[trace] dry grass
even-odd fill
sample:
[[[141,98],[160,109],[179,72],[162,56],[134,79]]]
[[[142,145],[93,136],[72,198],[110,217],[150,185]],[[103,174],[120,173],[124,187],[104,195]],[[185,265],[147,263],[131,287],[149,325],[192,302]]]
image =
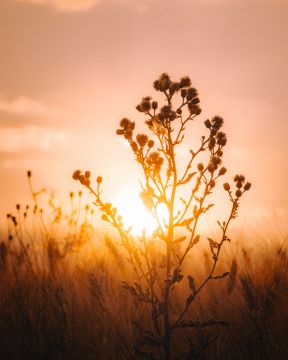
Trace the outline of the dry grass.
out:
[[[71,211],[67,216],[50,202],[44,212],[32,206],[29,210],[17,206],[15,219],[9,216],[10,238],[2,238],[0,248],[1,281],[0,286],[0,358],[5,359],[136,359],[134,348],[142,330],[138,325],[148,323],[150,319],[143,304],[135,300],[121,285],[121,281],[132,281],[134,277],[133,271],[115,240],[92,231],[89,218],[91,211],[75,196],[71,196]],[[288,355],[287,335],[288,331],[288,254],[284,238],[268,242],[259,236],[252,244],[245,238],[231,251],[223,257],[218,272],[230,270],[229,276],[217,282],[212,281],[188,312],[192,319],[221,319],[229,321],[230,325],[225,328],[216,326],[205,329],[179,329],[172,343],[173,359],[286,359]],[[208,242],[191,255],[196,283],[201,281],[209,262],[209,247]],[[185,281],[172,296],[171,315],[179,313],[187,286]],[[192,270],[186,267],[182,272],[186,274]]]

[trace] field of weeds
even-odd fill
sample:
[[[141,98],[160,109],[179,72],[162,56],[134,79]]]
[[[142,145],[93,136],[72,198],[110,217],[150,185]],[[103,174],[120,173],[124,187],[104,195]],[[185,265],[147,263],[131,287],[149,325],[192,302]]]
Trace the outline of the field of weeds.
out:
[[[150,327],[151,320],[146,302],[140,302],[125,287],[126,283],[134,284],[135,272],[116,236],[99,234],[92,221],[93,212],[88,205],[81,203],[81,194],[70,194],[71,210],[67,214],[54,204],[54,197],[50,195],[44,210],[38,200],[42,193],[34,194],[32,206],[17,205],[14,213],[7,215],[9,228],[8,235],[2,236],[0,248],[0,266],[1,270],[0,297],[1,304],[0,311],[0,355],[2,359],[117,359],[156,358],[152,350],[144,355],[139,350],[139,339],[143,339],[143,326]],[[257,238],[243,237],[228,245],[229,251],[225,252],[219,265],[219,271],[229,271],[229,275],[222,279],[210,283],[189,310],[188,315],[192,319],[210,322],[214,319],[221,319],[222,323],[177,330],[172,345],[172,359],[288,359],[288,305],[288,253],[285,245],[286,237],[271,241],[260,234]],[[184,277],[192,271],[196,286],[204,277],[210,262],[209,246],[203,241],[202,245],[190,254],[189,261],[183,271]],[[187,282],[179,284],[176,294],[171,291],[171,320],[178,313],[185,300]],[[163,267],[163,260],[156,251],[151,255],[159,270]]]

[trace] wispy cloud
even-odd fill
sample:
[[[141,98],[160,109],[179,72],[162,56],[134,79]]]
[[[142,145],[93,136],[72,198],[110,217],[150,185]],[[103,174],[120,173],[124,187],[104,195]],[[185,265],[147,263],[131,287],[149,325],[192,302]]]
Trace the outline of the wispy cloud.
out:
[[[44,151],[48,151],[52,149],[57,145],[59,145],[65,141],[65,133],[62,131],[40,127],[32,126],[28,126],[23,128],[14,128],[10,127],[0,129],[0,136],[1,140],[0,145],[0,152],[11,153],[22,152],[32,150]]]
[[[95,7],[99,3],[109,2],[129,4],[133,5],[137,11],[142,12],[147,10],[147,2],[150,2],[150,0],[15,0],[21,2],[25,2],[34,4],[39,5],[46,5],[50,6],[56,10],[62,12],[74,12],[87,11]]]
[[[58,117],[60,114],[60,110],[56,108],[52,108],[37,100],[31,99],[27,97],[22,96],[9,100],[4,98],[0,96],[0,112],[8,114],[21,115],[30,115],[44,117]]]
[[[15,1],[22,2],[26,2],[40,5],[42,4],[46,4],[51,6],[55,9],[59,11],[67,12],[84,11],[90,10],[92,8],[100,1],[98,0],[17,0]]]

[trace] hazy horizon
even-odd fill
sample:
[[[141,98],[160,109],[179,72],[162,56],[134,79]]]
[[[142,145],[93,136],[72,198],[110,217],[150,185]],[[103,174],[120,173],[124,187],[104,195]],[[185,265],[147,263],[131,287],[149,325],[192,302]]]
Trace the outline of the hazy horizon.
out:
[[[155,94],[151,84],[161,72],[167,72],[175,79],[187,74],[199,92],[202,113],[197,120],[199,124],[216,113],[224,117],[228,143],[224,160],[229,170],[225,178],[229,179],[238,171],[245,173],[254,186],[242,205],[241,216],[244,220],[266,217],[273,213],[282,215],[288,213],[288,199],[286,185],[288,170],[288,128],[286,99],[288,79],[287,11],[288,5],[286,1],[217,1],[209,0],[155,1],[111,0],[107,1],[81,0],[72,2],[67,0],[2,0],[0,4],[1,31],[0,36],[1,55],[0,76],[0,134],[1,217],[17,203],[25,202],[29,195],[25,174],[28,169],[34,171],[36,186],[54,188],[62,199],[71,190],[79,189],[70,176],[75,168],[91,169],[95,177],[100,174],[104,177],[104,187],[107,195],[112,201],[131,184],[138,184],[137,166],[129,149],[115,134],[119,120],[126,116],[136,121],[136,126],[143,129],[143,118],[134,108],[142,96]],[[197,133],[193,140],[197,140],[202,133]]]

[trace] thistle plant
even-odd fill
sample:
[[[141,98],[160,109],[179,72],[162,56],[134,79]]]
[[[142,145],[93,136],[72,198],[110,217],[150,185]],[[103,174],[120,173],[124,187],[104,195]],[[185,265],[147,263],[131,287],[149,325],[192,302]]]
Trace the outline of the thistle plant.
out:
[[[221,232],[220,239],[207,238],[211,256],[211,266],[207,275],[197,284],[192,275],[186,273],[189,289],[179,314],[171,316],[171,305],[179,284],[184,281],[184,264],[190,261],[188,255],[200,241],[199,220],[215,205],[208,202],[209,196],[227,170],[222,164],[223,153],[227,142],[226,134],[222,131],[223,119],[218,115],[204,121],[207,134],[201,137],[197,148],[191,148],[183,169],[183,160],[177,157],[177,150],[183,142],[189,127],[201,113],[200,102],[197,91],[192,85],[189,77],[184,77],[177,81],[172,81],[167,73],[163,73],[154,83],[154,89],[164,97],[164,103],[161,107],[158,102],[149,96],[143,98],[136,108],[144,117],[147,128],[147,134],[135,134],[135,123],[127,118],[122,119],[116,133],[126,139],[141,169],[144,180],[141,185],[140,195],[144,204],[154,217],[158,225],[150,238],[144,233],[136,243],[130,228],[126,227],[121,215],[112,204],[103,200],[102,189],[102,177],[98,176],[94,184],[91,180],[90,171],[83,172],[76,170],[73,174],[73,178],[89,189],[95,198],[94,204],[99,208],[103,219],[118,231],[121,243],[127,254],[127,259],[133,268],[135,279],[134,283],[122,282],[123,287],[140,302],[145,303],[150,309],[150,328],[144,328],[144,324],[136,323],[142,335],[134,346],[134,357],[143,356],[152,359],[171,359],[176,355],[172,345],[175,332],[184,329],[200,329],[217,325],[224,326],[228,323],[222,320],[206,319],[202,321],[190,319],[189,309],[200,293],[210,281],[218,280],[227,276],[228,272],[220,274],[216,270],[224,243],[229,242],[228,229],[232,221],[237,217],[240,200],[245,192],[252,186],[243,175],[235,175],[233,186],[228,183],[222,185],[230,201],[231,207],[227,220],[217,222]],[[159,216],[158,208],[161,203],[167,207],[168,217],[164,221]],[[155,247],[159,251],[163,251],[161,261],[153,255]],[[206,161],[199,162],[199,158],[203,159],[206,154]]]

